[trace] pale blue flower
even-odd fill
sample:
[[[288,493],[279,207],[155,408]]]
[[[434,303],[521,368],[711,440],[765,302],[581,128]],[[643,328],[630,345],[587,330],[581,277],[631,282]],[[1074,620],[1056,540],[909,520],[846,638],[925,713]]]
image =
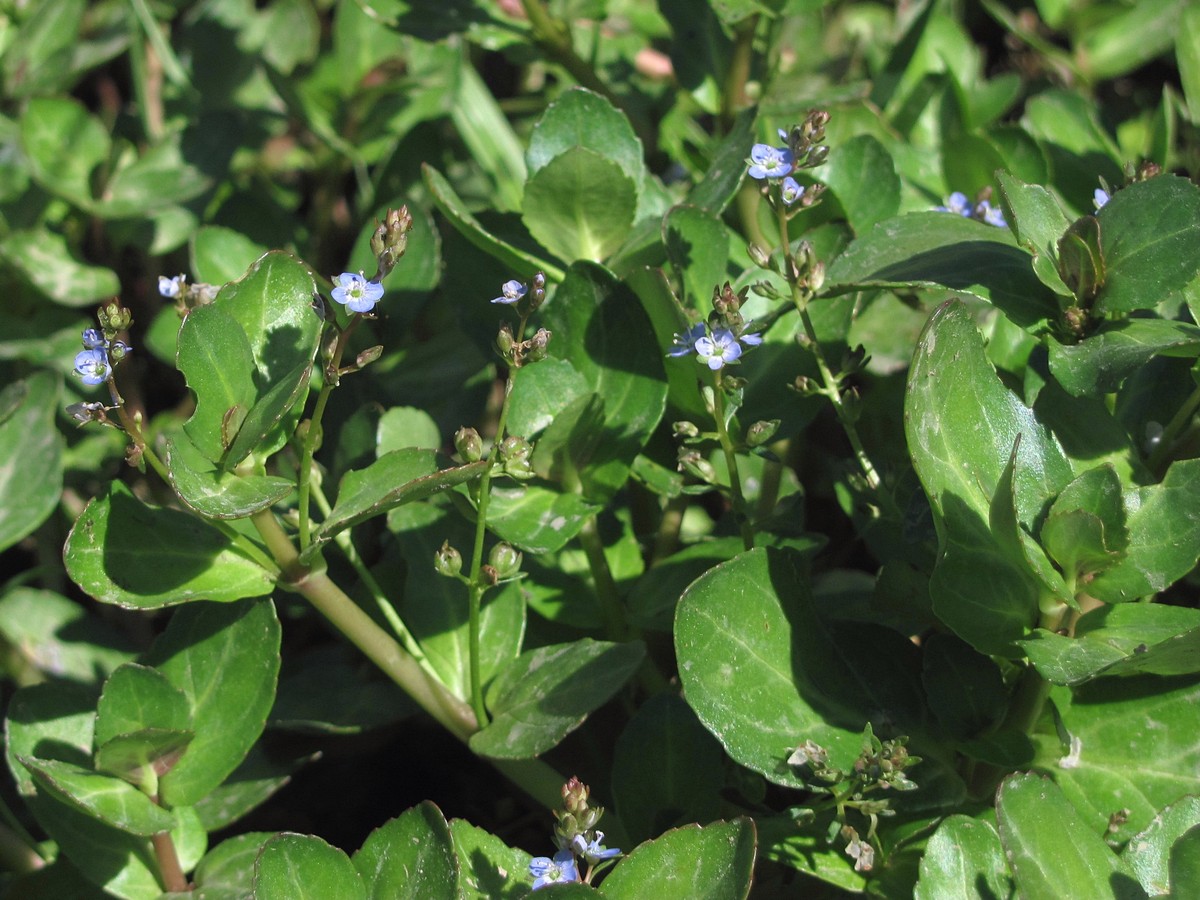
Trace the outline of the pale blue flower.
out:
[[[492,300],[491,302],[509,305],[517,303],[527,292],[527,287],[514,279],[506,282],[502,285],[502,295]]]
[[[805,188],[798,183],[795,179],[789,176],[784,179],[781,186],[781,197],[784,203],[789,206],[793,204],[803,196]]]
[[[965,217],[971,216],[972,212],[972,208],[970,202],[964,193],[955,191],[947,198],[944,206],[935,207],[936,211],[956,213]]]
[[[696,342],[705,336],[707,331],[705,323],[697,323],[684,333],[675,334],[673,340],[674,348],[668,352],[668,356],[679,357],[694,352]]]
[[[765,144],[755,144],[750,153],[748,173],[750,177],[761,180],[768,179],[782,178],[790,174],[793,170],[795,162],[794,157],[790,150],[785,147],[778,148]]]
[[[977,205],[974,211],[974,217],[988,224],[998,227],[1007,227],[1007,223],[1003,216],[1003,210],[998,206],[993,207],[986,199]]]
[[[361,272],[357,274],[351,273],[343,273],[334,279],[335,286],[330,295],[334,301],[344,305],[351,311],[357,313],[369,313],[383,296],[384,290],[381,283],[367,281]]]
[[[530,874],[535,878],[532,888],[536,890],[549,884],[575,882],[579,880],[578,870],[574,855],[568,850],[560,850],[552,859],[544,857],[534,858],[529,865]]]
[[[614,848],[607,848],[603,846],[604,831],[596,831],[593,839],[590,843],[586,842],[583,835],[576,835],[571,842],[572,848],[577,854],[585,858],[589,865],[594,865],[599,862],[621,855],[620,849]]]
[[[742,354],[742,348],[732,331],[725,329],[717,329],[711,337],[705,336],[695,341],[695,350],[700,361],[705,363],[711,370],[717,371],[727,364],[735,363]]]
[[[184,287],[186,280],[186,276],[181,274],[171,278],[164,276],[159,276],[158,283],[158,289],[160,294],[164,297],[173,299],[179,297]]]
[[[98,329],[89,328],[82,331],[82,341],[85,348],[90,350],[95,349],[107,347],[107,341]]]
[[[1111,195],[1105,190],[1097,187],[1094,192],[1094,197],[1093,201],[1095,209],[1098,211],[1111,199]]]
[[[749,334],[744,334],[739,337],[739,341],[749,346],[758,346],[762,344],[763,340],[762,336],[758,333],[753,333]]]
[[[81,351],[75,356],[74,373],[79,376],[85,385],[94,386],[103,383],[109,376],[111,369],[107,352],[103,347],[92,347]]]

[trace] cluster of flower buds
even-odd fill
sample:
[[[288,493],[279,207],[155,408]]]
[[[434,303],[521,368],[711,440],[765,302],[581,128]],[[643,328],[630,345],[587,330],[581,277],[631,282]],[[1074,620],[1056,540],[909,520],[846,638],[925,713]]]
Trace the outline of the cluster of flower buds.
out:
[[[777,133],[784,146],[777,147],[767,144],[754,144],[747,160],[747,174],[752,178],[763,181],[762,192],[771,203],[782,203],[782,210],[793,209],[788,218],[800,209],[809,208],[818,203],[825,189],[825,185],[817,184],[802,186],[792,175],[801,169],[818,167],[828,158],[829,147],[824,144],[826,126],[830,117],[828,111],[812,110],[801,123],[787,130],[779,129]]]
[[[548,354],[548,345],[552,336],[552,332],[540,327],[532,337],[523,341],[517,341],[514,336],[511,327],[508,323],[503,323],[497,336],[496,347],[509,366],[515,369],[527,364],[537,362],[546,358]]]
[[[82,333],[82,341],[84,349],[77,354],[74,361],[74,372],[86,386],[95,386],[109,381],[114,367],[130,353],[129,345],[117,339],[117,335],[127,329],[132,322],[131,313],[114,301],[99,309],[97,317],[101,329],[87,328]],[[94,416],[89,415],[87,420],[92,420]]]
[[[511,477],[518,480],[527,480],[535,476],[532,464],[533,447],[529,441],[522,437],[514,435],[510,435],[501,442],[499,449],[499,458],[502,471]]]
[[[614,848],[606,848],[603,844],[604,833],[594,829],[604,812],[603,807],[591,807],[588,803],[590,790],[573,775],[563,787],[563,809],[553,811],[557,821],[554,827],[554,841],[559,850],[552,859],[544,857],[536,858],[530,863],[530,873],[535,878],[533,886],[535,890],[550,884],[577,881],[590,882],[600,864],[620,856],[621,850]],[[587,865],[586,873],[580,878],[578,859],[582,859]]]
[[[389,274],[405,253],[409,234],[413,226],[413,218],[404,204],[399,210],[390,209],[386,212],[384,221],[378,224],[371,240],[371,249],[377,260],[378,269],[373,282],[380,282]]]

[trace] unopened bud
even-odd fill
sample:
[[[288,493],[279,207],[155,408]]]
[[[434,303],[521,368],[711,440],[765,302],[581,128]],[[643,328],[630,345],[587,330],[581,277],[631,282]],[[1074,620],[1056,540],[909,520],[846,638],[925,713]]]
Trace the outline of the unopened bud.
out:
[[[699,436],[700,432],[698,427],[693,423],[689,421],[677,421],[672,424],[674,437],[681,440],[695,438]]]
[[[520,571],[523,555],[511,545],[506,542],[500,542],[493,547],[489,554],[489,563],[495,570],[501,579],[511,578]]]
[[[485,564],[481,566],[479,575],[481,583],[487,586],[494,586],[499,582],[500,578],[499,574],[495,568],[489,564]]]
[[[714,466],[697,452],[680,448],[677,467],[679,471],[688,473],[701,480],[708,483],[715,483],[717,476]]]
[[[503,323],[497,335],[496,346],[500,353],[505,359],[509,359],[515,342],[511,328],[508,323]]]
[[[461,427],[454,436],[454,445],[461,458],[468,463],[480,460],[483,455],[483,449],[481,437],[475,429],[470,427]]]
[[[781,423],[779,419],[773,420],[761,420],[754,423],[747,429],[746,442],[750,447],[757,447],[769,441],[776,433]]]
[[[768,253],[756,243],[750,243],[747,248],[748,253],[754,263],[763,268],[770,268],[770,258]]]
[[[115,299],[100,309],[98,313],[98,319],[101,326],[106,335],[112,335],[127,329],[132,322],[132,316],[129,310],[122,307]]]
[[[546,358],[548,345],[552,336],[551,332],[543,328],[539,328],[535,335],[527,341],[528,348],[526,355],[526,361],[531,363],[540,361]]]
[[[780,299],[782,295],[770,282],[764,281],[760,281],[751,285],[751,290],[757,295],[767,299],[776,300]]]
[[[389,273],[406,251],[408,236],[414,222],[406,206],[402,206],[399,210],[388,210],[382,223],[378,225],[372,237],[371,246],[373,254],[377,257],[380,279]]]
[[[360,369],[372,363],[381,357],[383,350],[383,345],[377,345],[364,350],[357,354],[356,359],[356,366]]]
[[[525,438],[511,435],[500,444],[500,456],[504,472],[512,477],[519,479],[526,479],[531,478],[535,475],[530,461],[532,446]]]
[[[825,282],[826,269],[823,261],[817,261],[812,266],[808,280],[809,288],[814,294],[819,293]]]
[[[434,568],[439,574],[449,577],[455,577],[460,573],[462,565],[462,558],[460,553],[446,541],[435,553]]]
[[[530,283],[529,302],[531,311],[534,311],[540,307],[545,299],[545,274],[539,271],[535,275]]]
[[[842,406],[846,421],[853,423],[857,422],[861,414],[861,398],[856,387],[851,387],[841,395]]]

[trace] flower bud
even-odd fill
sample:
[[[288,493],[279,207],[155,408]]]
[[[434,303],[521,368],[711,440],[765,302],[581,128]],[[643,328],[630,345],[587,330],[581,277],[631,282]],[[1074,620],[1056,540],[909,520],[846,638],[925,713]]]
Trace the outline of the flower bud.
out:
[[[587,811],[587,802],[590,795],[590,789],[579,781],[578,776],[571,776],[562,789],[562,794],[564,807],[569,813],[576,814]]]
[[[497,335],[496,346],[500,353],[506,360],[510,359],[515,340],[509,323],[503,323]]]
[[[379,359],[383,351],[383,345],[376,345],[360,352],[356,358],[356,368],[360,369]]]
[[[708,483],[716,483],[717,475],[714,466],[698,452],[681,448],[679,454],[677,467],[679,471],[688,473],[701,480]]]
[[[402,206],[399,210],[388,209],[383,223],[379,224],[371,240],[371,249],[377,259],[379,271],[377,280],[381,280],[391,271],[406,251],[408,236],[414,222],[406,206]]]
[[[105,334],[110,336],[127,329],[132,322],[132,316],[129,310],[122,307],[118,302],[114,300],[100,309],[98,313],[98,319]]]
[[[825,265],[823,261],[817,261],[812,266],[808,281],[809,287],[813,294],[819,293],[825,281]]]
[[[443,544],[435,553],[434,568],[439,574],[449,577],[455,577],[460,573],[462,565],[462,555],[445,540]]]
[[[539,270],[535,275],[530,283],[529,302],[531,312],[536,310],[545,302],[545,275]]]
[[[530,460],[533,446],[523,437],[509,435],[500,445],[500,454],[503,470],[507,474],[518,479],[526,479],[531,478],[535,475]]]
[[[747,429],[746,442],[751,448],[758,447],[767,442],[775,435],[781,423],[779,419],[773,420],[761,420],[754,423]]]
[[[856,423],[859,419],[861,415],[861,398],[856,387],[851,387],[842,394],[841,401],[846,420],[851,423]]]
[[[525,358],[527,362],[537,362],[546,358],[548,345],[552,336],[551,332],[543,328],[539,328],[535,335],[526,342],[528,348]]]
[[[511,578],[520,571],[523,554],[506,542],[500,542],[493,547],[489,554],[489,563],[496,571],[501,579]]]
[[[777,300],[781,299],[781,294],[770,282],[764,281],[755,282],[750,289],[757,295],[770,300]]]
[[[687,421],[677,421],[672,424],[674,438],[681,440],[689,439],[698,437],[700,433],[699,429],[694,423]]]
[[[481,437],[475,429],[470,427],[461,427],[454,436],[454,445],[461,458],[468,463],[475,462],[481,459],[483,455],[483,450]]]
[[[761,247],[757,244],[752,242],[748,245],[747,250],[750,257],[755,264],[763,268],[770,268],[770,258],[768,253]]]
[[[489,564],[483,564],[480,569],[479,579],[482,584],[486,586],[494,586],[499,582],[500,578],[499,574],[495,568]]]

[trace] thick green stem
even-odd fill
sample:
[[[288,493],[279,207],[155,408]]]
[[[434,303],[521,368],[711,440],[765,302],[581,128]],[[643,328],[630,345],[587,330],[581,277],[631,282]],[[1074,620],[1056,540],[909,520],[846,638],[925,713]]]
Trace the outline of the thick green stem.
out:
[[[749,550],[754,548],[754,531],[742,488],[735,447],[726,427],[725,399],[721,384],[720,370],[713,372],[714,382],[714,414],[719,441],[722,447],[726,461],[729,477],[729,483],[735,516],[737,520],[745,549]]]
[[[734,44],[723,87],[719,121],[723,132],[728,132],[740,108],[747,103],[745,90],[752,69],[754,39],[759,19],[758,15],[752,15],[738,23],[734,29]]]

